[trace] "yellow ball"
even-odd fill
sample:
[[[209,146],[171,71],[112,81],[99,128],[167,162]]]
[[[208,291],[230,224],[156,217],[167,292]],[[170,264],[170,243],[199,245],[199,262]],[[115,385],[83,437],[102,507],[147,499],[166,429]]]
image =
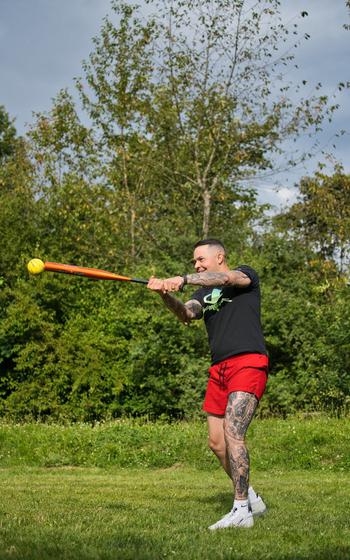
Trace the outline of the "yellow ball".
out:
[[[30,260],[27,266],[28,270],[31,274],[40,274],[44,269],[44,263],[42,260],[35,258],[31,260]]]

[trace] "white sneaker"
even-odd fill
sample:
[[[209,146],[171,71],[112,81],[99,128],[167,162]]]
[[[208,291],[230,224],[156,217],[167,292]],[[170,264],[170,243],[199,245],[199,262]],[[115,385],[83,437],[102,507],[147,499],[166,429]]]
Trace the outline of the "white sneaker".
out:
[[[208,527],[209,530],[213,530],[226,528],[233,527],[243,527],[248,528],[254,526],[254,521],[252,513],[248,507],[242,508],[234,508],[220,520],[214,524]]]
[[[253,516],[257,517],[263,515],[267,510],[266,504],[264,502],[261,497],[258,494],[256,498],[250,498],[249,496],[249,504],[251,508]]]

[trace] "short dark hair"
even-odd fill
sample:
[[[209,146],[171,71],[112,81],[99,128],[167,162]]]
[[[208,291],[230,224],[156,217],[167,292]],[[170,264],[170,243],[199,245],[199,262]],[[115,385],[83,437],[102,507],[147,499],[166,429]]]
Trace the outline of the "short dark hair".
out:
[[[195,249],[198,247],[206,245],[216,246],[221,248],[224,252],[226,255],[226,251],[225,247],[221,241],[217,239],[213,238],[208,238],[199,241],[194,245],[193,249]]]

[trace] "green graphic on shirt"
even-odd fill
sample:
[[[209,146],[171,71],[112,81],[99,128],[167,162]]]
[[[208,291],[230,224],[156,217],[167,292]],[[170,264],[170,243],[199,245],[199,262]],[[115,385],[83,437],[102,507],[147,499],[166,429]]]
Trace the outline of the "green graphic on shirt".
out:
[[[219,311],[225,303],[230,303],[233,299],[224,298],[222,289],[218,288],[214,288],[211,293],[205,296],[203,300],[205,305],[204,308],[204,313],[207,311]]]

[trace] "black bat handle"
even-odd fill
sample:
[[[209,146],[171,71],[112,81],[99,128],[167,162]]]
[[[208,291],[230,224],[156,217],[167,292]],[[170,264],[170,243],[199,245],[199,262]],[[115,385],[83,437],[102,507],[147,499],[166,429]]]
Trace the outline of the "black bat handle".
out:
[[[137,283],[144,284],[148,284],[148,280],[135,278],[131,278],[131,281]]]

